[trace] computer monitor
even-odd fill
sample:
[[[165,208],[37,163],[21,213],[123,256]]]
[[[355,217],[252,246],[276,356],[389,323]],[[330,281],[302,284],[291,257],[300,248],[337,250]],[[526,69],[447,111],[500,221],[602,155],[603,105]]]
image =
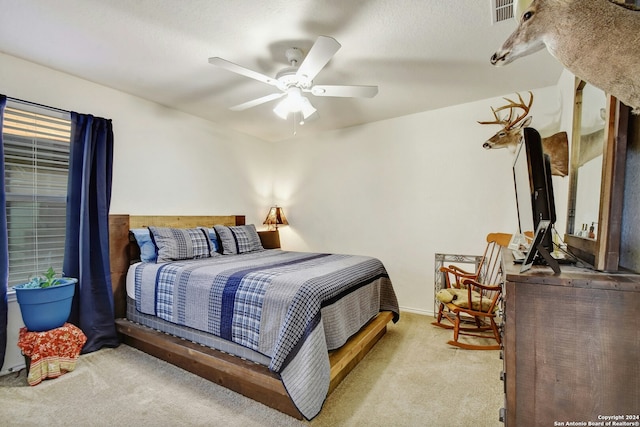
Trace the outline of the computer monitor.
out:
[[[531,202],[531,194],[529,180],[529,173],[526,149],[524,142],[517,146],[513,166],[513,174],[514,182],[519,234],[523,235],[527,231],[534,231],[533,206]]]
[[[545,263],[553,268],[554,272],[559,273],[558,262],[550,255],[554,250],[553,246],[552,227],[556,220],[556,214],[550,161],[550,157],[544,153],[540,134],[533,128],[523,128],[523,141],[517,149],[516,156],[513,166],[513,171],[519,227],[519,231],[522,235],[526,231],[535,230],[533,242],[529,246],[528,252],[523,264],[521,271],[525,271],[537,262]]]
[[[523,234],[527,231],[536,231],[541,220],[549,221],[549,227],[556,222],[556,216],[551,169],[549,156],[544,153],[540,134],[533,128],[528,127],[523,129],[523,142],[518,146],[513,166],[513,172],[519,228],[519,233]],[[544,237],[542,244],[549,252],[553,252],[553,244],[552,233],[548,232]]]

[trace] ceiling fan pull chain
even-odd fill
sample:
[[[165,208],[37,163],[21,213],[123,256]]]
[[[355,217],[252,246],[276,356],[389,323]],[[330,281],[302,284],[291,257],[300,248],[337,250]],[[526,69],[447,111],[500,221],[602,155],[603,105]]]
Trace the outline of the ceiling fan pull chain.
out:
[[[296,113],[295,111],[292,113],[293,117],[293,135],[295,136],[297,134],[296,127]]]

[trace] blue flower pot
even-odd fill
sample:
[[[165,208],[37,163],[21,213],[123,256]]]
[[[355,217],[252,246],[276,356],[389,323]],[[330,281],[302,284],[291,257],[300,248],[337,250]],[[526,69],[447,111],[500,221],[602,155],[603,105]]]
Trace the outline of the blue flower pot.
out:
[[[46,288],[25,288],[26,284],[18,285],[14,287],[24,323],[29,331],[40,332],[57,328],[63,325],[68,319],[70,314],[72,301],[74,295],[77,279],[73,278],[63,278],[57,280],[62,283]]]

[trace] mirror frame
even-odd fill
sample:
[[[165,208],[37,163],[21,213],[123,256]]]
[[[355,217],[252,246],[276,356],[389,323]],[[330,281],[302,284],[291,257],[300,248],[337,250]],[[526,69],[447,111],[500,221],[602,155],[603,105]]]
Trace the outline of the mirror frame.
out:
[[[572,234],[574,225],[572,221],[575,217],[575,205],[576,201],[578,150],[574,149],[578,146],[579,142],[582,111],[582,91],[586,83],[576,77],[573,119],[573,127],[571,141],[571,158],[567,224],[567,232],[564,239],[570,252],[592,264],[596,270],[605,271],[617,271],[619,267],[619,260],[622,214],[624,194],[625,163],[629,115],[630,109],[611,95],[607,95],[606,108],[606,118],[603,151],[603,158],[598,229],[596,239],[583,238]]]

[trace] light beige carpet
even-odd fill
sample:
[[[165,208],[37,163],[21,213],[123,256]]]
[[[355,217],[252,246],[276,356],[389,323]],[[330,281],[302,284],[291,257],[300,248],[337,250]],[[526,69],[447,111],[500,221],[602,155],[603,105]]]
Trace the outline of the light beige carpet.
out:
[[[498,378],[503,365],[497,351],[472,351],[459,349],[446,345],[452,332],[430,325],[434,318],[403,312],[399,324],[390,324],[386,335],[328,398],[319,416],[310,422],[299,421],[125,345],[115,349],[106,349],[80,357],[76,370],[33,387],[27,385],[25,371],[0,377],[0,426],[226,426],[443,426],[499,426],[498,413],[504,399],[502,382]]]

